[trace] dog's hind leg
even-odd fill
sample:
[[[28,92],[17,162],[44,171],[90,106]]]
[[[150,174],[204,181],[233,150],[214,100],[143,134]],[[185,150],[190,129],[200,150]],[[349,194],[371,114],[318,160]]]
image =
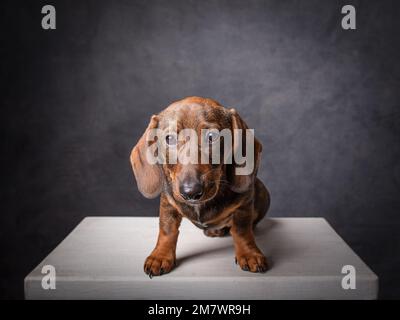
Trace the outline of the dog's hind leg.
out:
[[[229,233],[230,227],[224,227],[220,229],[204,229],[203,231],[206,236],[211,237],[223,237],[228,235]]]
[[[254,210],[255,214],[254,216],[253,227],[255,227],[258,222],[263,218],[264,218],[269,208],[270,204],[270,195],[267,189],[263,183],[257,178],[255,182],[254,199]]]

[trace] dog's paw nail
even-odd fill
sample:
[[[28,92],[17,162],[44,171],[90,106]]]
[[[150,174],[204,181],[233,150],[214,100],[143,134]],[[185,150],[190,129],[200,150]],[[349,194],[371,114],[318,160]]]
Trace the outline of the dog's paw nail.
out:
[[[235,256],[235,263],[237,266],[237,258]]]
[[[260,266],[258,266],[257,270],[259,271],[257,272],[265,273],[268,269],[268,267],[264,265]]]
[[[244,265],[242,268],[242,270],[247,271],[249,271],[249,269],[248,265]]]
[[[152,279],[153,275],[151,271],[148,273],[150,279]]]
[[[164,270],[162,267],[160,270],[160,275],[163,275],[165,271]]]

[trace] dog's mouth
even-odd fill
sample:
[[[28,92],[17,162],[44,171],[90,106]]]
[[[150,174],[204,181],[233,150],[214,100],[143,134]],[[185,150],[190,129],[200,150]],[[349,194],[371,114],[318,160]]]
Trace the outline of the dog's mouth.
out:
[[[190,200],[183,200],[186,204],[193,205],[199,205],[207,201],[208,200],[194,200],[188,199]]]

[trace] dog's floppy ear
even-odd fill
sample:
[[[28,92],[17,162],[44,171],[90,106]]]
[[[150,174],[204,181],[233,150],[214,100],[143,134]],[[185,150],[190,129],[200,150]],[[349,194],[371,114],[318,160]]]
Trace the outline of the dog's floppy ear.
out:
[[[248,190],[248,189],[255,179],[261,158],[262,146],[258,139],[256,139],[252,133],[248,132],[249,136],[254,142],[254,157],[245,154],[246,161],[254,161],[253,170],[249,174],[243,175],[237,175],[237,169],[245,167],[246,163],[244,164],[238,164],[235,160],[235,154],[241,150],[245,153],[246,148],[246,129],[249,129],[247,125],[244,121],[239,115],[235,109],[230,109],[231,118],[232,124],[232,137],[233,141],[232,148],[232,165],[229,166],[228,176],[230,181],[230,185],[231,189],[235,192],[242,193]],[[240,129],[242,130],[240,135],[235,134],[235,130]]]
[[[158,125],[158,117],[153,115],[148,126],[146,130],[136,145],[133,149],[130,156],[130,160],[139,190],[145,197],[150,199],[156,197],[160,194],[162,187],[161,170],[157,164],[150,164],[147,159],[146,154],[147,148],[151,145],[152,141],[146,141],[147,136],[151,129],[156,129]]]

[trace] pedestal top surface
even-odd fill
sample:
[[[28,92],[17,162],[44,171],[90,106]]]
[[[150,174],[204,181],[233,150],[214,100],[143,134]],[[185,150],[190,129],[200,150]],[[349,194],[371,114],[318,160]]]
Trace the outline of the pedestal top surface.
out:
[[[373,298],[377,293],[377,277],[337,234],[323,218],[271,218],[262,220],[255,230],[256,242],[271,264],[270,270],[263,274],[244,272],[234,263],[234,252],[232,237],[214,238],[206,237],[202,231],[185,219],[182,222],[177,247],[177,267],[168,274],[150,279],[143,271],[144,260],[154,248],[158,233],[158,218],[138,217],[87,217],[64,240],[61,244],[42,261],[25,279],[25,293],[27,298],[59,297],[80,298],[81,292],[74,297],[74,291],[80,285],[71,285],[85,283],[87,290],[83,297],[120,298],[163,298],[162,293],[152,294],[153,289],[171,286],[179,287],[180,281],[203,286],[206,282],[214,292],[213,286],[235,285],[256,286],[265,283],[267,293],[261,298],[279,298],[280,295],[267,294],[281,283],[292,284],[296,290],[302,290],[301,283],[305,283],[305,290],[310,290],[311,283],[320,283],[322,291],[326,282],[338,292],[351,297],[353,293],[344,292],[341,283],[343,278],[342,269],[345,265],[355,266],[359,289],[363,290],[363,281],[367,281],[368,285],[358,298]],[[42,268],[45,264],[55,266],[58,289],[41,292],[40,283],[43,277]],[[101,285],[96,289],[90,289],[90,282],[109,283],[109,297],[106,292],[101,292]],[[189,297],[181,291],[179,295],[164,297],[171,298]],[[122,289],[112,289],[113,282]],[[292,293],[289,298],[297,297]],[[198,297],[192,293],[191,298]],[[204,298],[201,293],[198,298]],[[127,291],[132,294],[124,295]]]

